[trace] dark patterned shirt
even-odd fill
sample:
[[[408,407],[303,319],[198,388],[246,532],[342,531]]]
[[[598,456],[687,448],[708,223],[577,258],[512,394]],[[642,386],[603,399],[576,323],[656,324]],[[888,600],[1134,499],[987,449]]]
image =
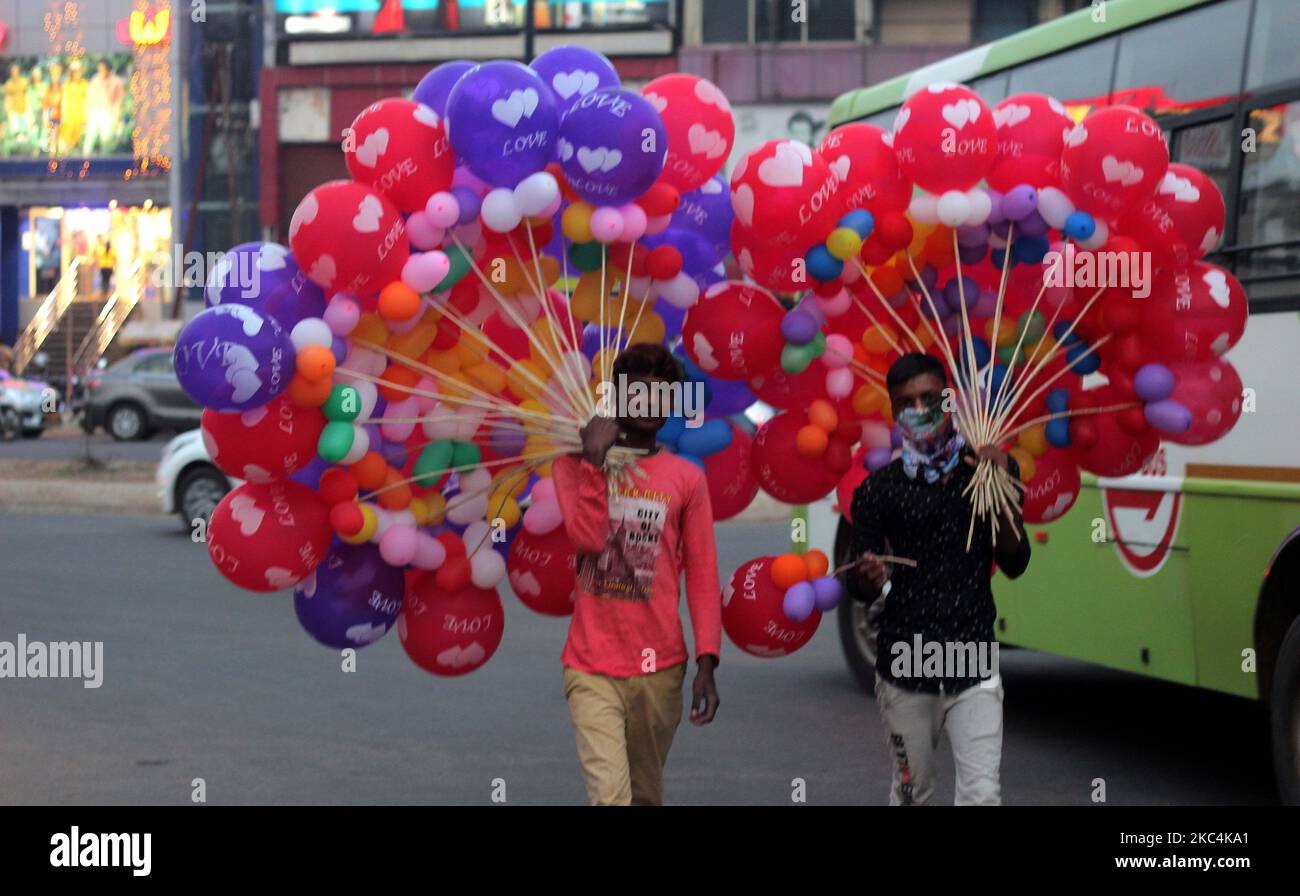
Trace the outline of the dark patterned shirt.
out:
[[[899,458],[871,475],[856,489],[851,506],[853,558],[868,553],[891,554],[917,561],[916,568],[894,565],[879,624],[877,668],[878,675],[907,690],[956,693],[990,676],[968,660],[982,650],[987,657],[995,657],[993,624],[997,614],[990,585],[994,553],[990,521],[977,519],[969,552],[966,547],[972,508],[969,497],[962,494],[975,472],[963,459],[948,478],[932,484],[908,477]],[[1028,565],[1030,550],[1027,539],[1021,538],[1015,557],[1001,567],[1010,578],[1018,577]],[[953,660],[965,648],[963,665],[948,661],[937,675],[934,666],[918,675],[923,656],[938,649]],[[871,603],[876,598],[852,570],[844,578],[850,598]],[[1009,458],[1009,473],[1018,477],[1018,464]],[[968,674],[958,676],[951,673],[964,669]]]

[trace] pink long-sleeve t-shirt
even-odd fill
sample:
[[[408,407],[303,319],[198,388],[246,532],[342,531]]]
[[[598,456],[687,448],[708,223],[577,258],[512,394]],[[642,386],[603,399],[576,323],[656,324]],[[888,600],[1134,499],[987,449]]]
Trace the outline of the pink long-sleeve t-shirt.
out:
[[[574,611],[562,657],[563,664],[584,672],[619,677],[643,675],[685,661],[688,656],[679,614],[679,584],[684,571],[686,596],[696,647],[695,656],[720,655],[721,601],[709,492],[703,472],[695,465],[663,450],[637,462],[645,477],[632,476],[633,485],[621,484],[611,493],[604,472],[576,456],[561,457],[554,462],[554,478],[568,536],[578,555]]]

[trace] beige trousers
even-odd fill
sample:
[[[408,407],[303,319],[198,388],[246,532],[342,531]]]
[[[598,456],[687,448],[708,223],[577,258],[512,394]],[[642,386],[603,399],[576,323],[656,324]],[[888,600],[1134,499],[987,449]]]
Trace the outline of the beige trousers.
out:
[[[668,753],[683,712],[682,689],[687,664],[681,663],[646,675],[620,678],[585,673],[565,666],[564,671],[565,695],[574,725],[579,762],[591,805],[661,805],[663,801],[663,773]]]
[[[921,693],[905,690],[877,676],[877,699],[893,765],[893,778],[889,805],[927,805],[933,796],[935,754],[942,732],[947,732],[955,763],[955,805],[1000,805],[1000,765],[1003,731],[1003,689],[998,675],[984,685],[970,687],[956,694]]]

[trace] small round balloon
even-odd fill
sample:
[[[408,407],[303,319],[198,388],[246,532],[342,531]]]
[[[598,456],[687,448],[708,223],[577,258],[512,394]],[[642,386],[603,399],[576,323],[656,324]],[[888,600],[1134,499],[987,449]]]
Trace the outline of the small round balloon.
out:
[[[293,375],[295,354],[289,335],[279,324],[244,305],[228,304],[205,309],[188,322],[178,336],[174,350],[174,368],[181,387],[199,405],[221,411],[242,411],[262,406],[285,391]]]
[[[775,557],[765,556],[753,560],[737,569],[723,591],[722,623],[724,630],[735,645],[745,652],[758,657],[771,658],[787,656],[807,644],[819,626],[822,614],[815,610],[804,620],[795,622],[786,617],[783,608],[785,590],[772,581],[771,567]]]

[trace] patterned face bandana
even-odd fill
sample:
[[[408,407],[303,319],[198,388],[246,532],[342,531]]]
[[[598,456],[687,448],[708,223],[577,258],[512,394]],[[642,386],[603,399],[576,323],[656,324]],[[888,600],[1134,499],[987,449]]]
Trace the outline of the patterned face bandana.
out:
[[[965,444],[964,439],[952,424],[950,417],[944,410],[941,402],[924,409],[909,406],[896,417],[903,437],[902,458],[905,473],[914,480],[920,470],[927,483],[933,483],[954,469],[960,458],[961,451]]]

